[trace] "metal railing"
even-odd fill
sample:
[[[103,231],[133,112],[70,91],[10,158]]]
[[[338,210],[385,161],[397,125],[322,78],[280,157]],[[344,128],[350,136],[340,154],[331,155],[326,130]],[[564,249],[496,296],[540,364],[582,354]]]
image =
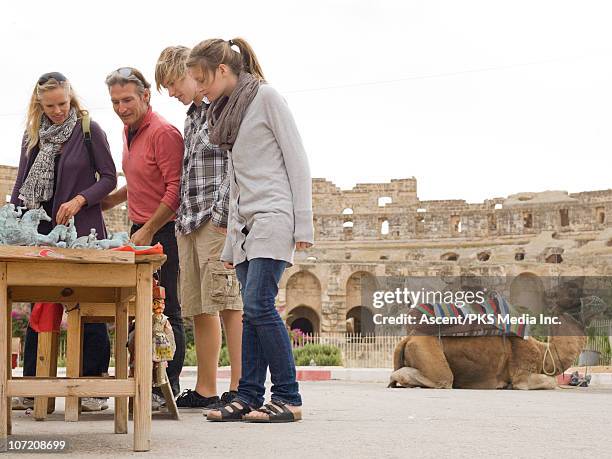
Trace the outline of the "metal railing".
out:
[[[364,368],[392,368],[394,364],[392,363],[394,349],[403,336],[377,336],[368,334],[332,333],[323,335],[317,334],[306,334],[293,337],[293,344],[294,348],[300,348],[309,343],[323,345],[330,345],[338,347],[341,350],[343,366],[353,368],[359,367]]]
[[[599,365],[612,365],[612,320],[600,320],[594,322],[587,330],[588,337],[587,342],[586,349],[597,351],[600,353]]]

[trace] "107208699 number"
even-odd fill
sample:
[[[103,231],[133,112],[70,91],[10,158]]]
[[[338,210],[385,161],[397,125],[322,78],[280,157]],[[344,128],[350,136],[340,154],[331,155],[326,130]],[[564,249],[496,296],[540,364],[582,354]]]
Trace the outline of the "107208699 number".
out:
[[[41,452],[51,453],[52,452],[65,452],[68,448],[68,443],[66,440],[54,439],[9,439],[4,440],[2,443],[4,443],[2,450],[15,453],[22,452],[26,453]]]

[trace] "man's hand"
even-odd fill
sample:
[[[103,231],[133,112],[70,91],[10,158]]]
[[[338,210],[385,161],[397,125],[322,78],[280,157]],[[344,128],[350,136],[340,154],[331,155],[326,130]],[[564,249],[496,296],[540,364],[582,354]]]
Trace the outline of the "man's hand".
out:
[[[126,201],[127,199],[127,186],[123,186],[123,187],[113,192],[108,195],[100,202],[101,208],[103,211],[108,210]]]
[[[145,226],[144,226],[138,230],[131,236],[130,240],[134,245],[139,246],[150,246],[154,234]]]
[[[73,216],[77,214],[86,203],[86,199],[82,195],[78,195],[69,201],[62,204],[59,208],[56,217],[56,223],[58,224],[67,225],[69,221]]]
[[[220,227],[215,225],[211,223],[211,227],[212,231],[225,235],[227,235],[227,228],[225,227]]]
[[[296,250],[300,251],[305,250],[313,246],[313,244],[308,242],[298,241],[300,242],[296,242]]]
[[[234,267],[233,263],[227,262],[223,262],[224,268],[227,269],[234,269]]]

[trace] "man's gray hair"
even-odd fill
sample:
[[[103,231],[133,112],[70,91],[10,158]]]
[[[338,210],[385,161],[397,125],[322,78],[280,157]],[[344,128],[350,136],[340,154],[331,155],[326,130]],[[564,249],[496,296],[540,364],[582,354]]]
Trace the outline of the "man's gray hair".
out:
[[[139,95],[144,93],[145,89],[149,89],[151,86],[140,71],[131,67],[122,67],[110,73],[106,78],[105,83],[109,89],[114,85],[119,84],[120,86],[124,86],[129,83],[133,83],[137,86]]]

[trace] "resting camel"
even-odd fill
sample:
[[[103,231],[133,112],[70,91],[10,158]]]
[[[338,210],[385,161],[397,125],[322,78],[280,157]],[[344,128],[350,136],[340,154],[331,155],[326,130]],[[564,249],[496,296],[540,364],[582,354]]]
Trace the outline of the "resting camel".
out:
[[[484,389],[520,389],[525,390],[557,388],[556,375],[561,374],[570,367],[586,344],[586,339],[583,327],[569,315],[563,314],[556,336],[551,336],[547,352],[547,344],[531,338],[525,339],[515,336],[440,337],[434,336],[407,336],[396,346],[394,354],[394,371],[391,376],[389,387],[406,387]]]

